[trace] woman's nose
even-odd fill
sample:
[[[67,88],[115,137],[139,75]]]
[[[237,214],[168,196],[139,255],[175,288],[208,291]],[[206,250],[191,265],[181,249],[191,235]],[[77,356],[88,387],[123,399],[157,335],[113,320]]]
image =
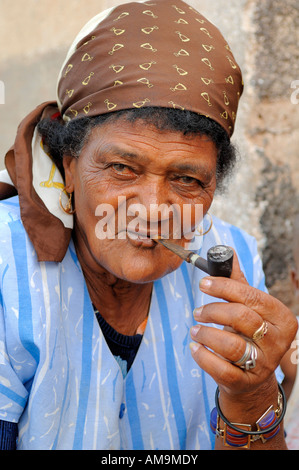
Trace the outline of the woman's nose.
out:
[[[147,184],[143,185],[138,194],[137,201],[132,204],[128,207],[128,215],[133,217],[137,210],[141,218],[146,220],[149,222],[160,222],[168,219],[172,216],[171,211],[171,201],[169,201],[169,194],[166,190],[164,181],[160,181],[154,182],[152,181]]]
[[[181,207],[177,204],[173,203],[169,198],[169,190],[167,193],[165,182],[162,184],[153,184],[148,187],[144,185],[138,196],[138,202],[135,201],[128,205],[127,214],[129,218],[134,218],[136,223],[136,217],[138,217],[139,230],[150,230],[150,234],[153,236],[160,235],[166,238],[173,237],[180,238],[181,234]]]

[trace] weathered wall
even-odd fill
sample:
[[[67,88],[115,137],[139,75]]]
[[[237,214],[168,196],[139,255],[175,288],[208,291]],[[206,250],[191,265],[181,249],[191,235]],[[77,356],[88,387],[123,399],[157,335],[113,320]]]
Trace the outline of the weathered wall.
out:
[[[299,102],[299,97],[291,87],[292,82],[299,79],[299,0],[212,0],[189,0],[190,4],[199,10],[219,27],[227,39],[244,73],[245,90],[242,98],[234,140],[238,145],[241,157],[235,175],[230,182],[226,194],[216,198],[213,212],[256,236],[263,259],[270,290],[295,310],[289,278],[289,271],[292,260],[291,248],[293,214],[298,211],[299,201]],[[0,169],[3,165],[3,155],[13,141],[16,127],[22,118],[38,104],[55,98],[56,78],[68,47],[79,30],[87,20],[105,8],[125,2],[120,0],[29,0],[0,0],[0,79],[5,85],[5,104],[0,104]]]
[[[252,95],[247,133],[249,141],[258,159],[261,169],[256,175],[255,202],[260,209],[259,220],[264,240],[262,248],[264,265],[268,283],[272,293],[287,303],[299,314],[299,306],[293,304],[293,297],[289,279],[289,271],[292,264],[293,215],[299,212],[299,107],[292,98],[294,91],[291,87],[292,82],[299,79],[299,4],[297,0],[266,0],[256,3],[252,9],[252,23],[254,27],[255,58],[251,81]]]

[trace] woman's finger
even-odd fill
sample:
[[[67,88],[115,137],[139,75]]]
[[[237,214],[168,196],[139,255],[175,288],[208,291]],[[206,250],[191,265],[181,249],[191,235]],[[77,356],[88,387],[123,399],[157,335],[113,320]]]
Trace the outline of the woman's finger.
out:
[[[211,327],[202,325],[197,325],[192,327],[190,332],[192,340],[203,345],[208,348],[214,351],[218,355],[227,360],[231,362],[236,362],[240,360],[244,354],[246,349],[246,345],[247,341],[242,337],[232,332],[226,331]]]
[[[201,344],[196,342],[190,343],[190,348],[193,358],[200,368],[204,370],[220,385],[231,388],[237,388],[240,393],[247,390],[247,387],[250,388],[250,382],[249,374],[244,373],[244,370],[225,360]]]
[[[257,313],[243,304],[235,303],[215,302],[201,307],[194,310],[193,314],[196,321],[203,323],[213,323],[231,328],[236,332],[245,336],[252,338],[255,333],[263,324],[263,318]]]
[[[213,297],[220,298],[228,302],[239,303],[244,305],[259,314],[263,319],[268,321],[275,325],[285,324],[286,319],[291,319],[292,315],[289,315],[289,311],[279,300],[260,290],[234,279],[211,277],[205,277],[200,282],[200,290],[205,293]]]
[[[238,257],[235,250],[231,247],[234,253],[233,261],[232,272],[230,278],[236,280],[245,284],[248,285],[248,282],[242,270],[241,269],[239,262]]]

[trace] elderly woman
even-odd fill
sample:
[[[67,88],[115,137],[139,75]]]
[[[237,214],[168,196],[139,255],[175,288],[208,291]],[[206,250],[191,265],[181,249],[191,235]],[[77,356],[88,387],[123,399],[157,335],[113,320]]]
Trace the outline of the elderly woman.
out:
[[[43,103],[20,124],[14,146],[6,155],[7,181],[2,187],[0,254],[1,283],[0,300],[1,326],[0,401],[3,448],[34,449],[140,449],[285,448],[283,425],[285,406],[284,393],[277,380],[277,367],[296,334],[297,324],[290,311],[267,293],[255,241],[242,231],[207,214],[215,193],[234,163],[235,151],[230,141],[242,88],[241,72],[226,42],[216,28],[204,17],[182,1],[155,0],[151,2],[130,3],[109,10],[92,19],[78,35],[67,56],[58,81],[57,102]],[[208,249],[215,245],[229,245],[235,251],[231,277],[211,276],[189,264],[157,241],[166,235],[177,246],[190,247],[205,257]],[[4,200],[11,183],[19,195]]]

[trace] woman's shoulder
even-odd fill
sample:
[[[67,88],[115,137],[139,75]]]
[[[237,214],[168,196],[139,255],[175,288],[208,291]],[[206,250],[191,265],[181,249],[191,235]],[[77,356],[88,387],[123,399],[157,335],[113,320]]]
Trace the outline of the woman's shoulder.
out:
[[[251,233],[246,230],[235,225],[229,222],[223,220],[217,217],[213,216],[213,224],[211,232],[211,238],[218,244],[224,244],[233,247],[239,255],[245,260],[249,260],[257,255],[259,250],[258,247],[258,243],[256,237]]]
[[[19,200],[18,196],[14,196],[14,197],[0,201],[0,220],[1,228],[5,229],[4,228],[4,227],[17,221],[19,222],[21,221]]]
[[[12,197],[12,198],[0,201],[0,250],[1,264],[3,265],[4,260],[9,258],[16,247],[17,246],[20,255],[22,248],[26,249],[26,243],[27,237],[26,232],[21,220],[19,200],[17,196]]]
[[[1,245],[9,240],[12,240],[14,236],[18,234],[21,235],[26,236],[26,232],[21,220],[19,199],[17,195],[13,197],[5,200],[0,200],[0,250],[2,251]]]
[[[225,245],[233,247],[238,257],[241,268],[245,274],[250,285],[258,286],[262,289],[264,289],[264,275],[260,251],[257,240],[254,235],[247,231],[217,217],[213,216],[213,222],[210,232],[204,237],[203,246],[203,254],[213,245]]]

